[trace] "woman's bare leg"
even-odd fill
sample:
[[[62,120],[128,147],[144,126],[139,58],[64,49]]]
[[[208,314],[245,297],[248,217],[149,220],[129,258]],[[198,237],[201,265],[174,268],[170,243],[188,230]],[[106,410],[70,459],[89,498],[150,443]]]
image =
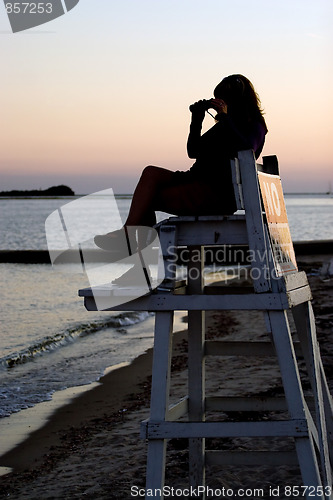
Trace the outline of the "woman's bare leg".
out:
[[[153,166],[149,166],[144,169],[134,192],[128,216],[125,225],[130,226],[140,225],[147,226],[153,226],[156,222],[155,209],[156,211],[155,201],[159,191],[171,181],[173,175],[172,171],[159,167]]]
[[[129,228],[134,226],[144,226],[150,228],[156,224],[156,219],[155,210],[157,210],[156,202],[159,194],[163,189],[172,179],[174,172],[160,167],[148,166],[143,171],[140,179],[134,192],[128,216],[123,228],[103,235],[96,235],[94,239],[96,245],[105,250],[109,250],[113,251],[125,242],[124,238],[126,237],[128,247],[132,248],[137,244],[133,242],[133,232]],[[138,242],[140,248],[145,248],[150,230],[142,228],[138,235]]]

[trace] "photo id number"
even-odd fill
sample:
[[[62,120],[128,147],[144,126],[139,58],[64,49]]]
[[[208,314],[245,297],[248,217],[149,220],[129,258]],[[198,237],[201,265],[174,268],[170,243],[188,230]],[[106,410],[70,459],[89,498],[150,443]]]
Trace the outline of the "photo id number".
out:
[[[308,497],[306,498],[313,497],[317,498],[320,497],[331,497],[332,493],[332,486],[284,486],[284,497],[290,497],[294,498],[299,496],[300,497]]]
[[[15,2],[9,3],[8,1],[5,5],[8,14],[41,14],[48,13],[46,14],[52,13],[52,3],[48,2],[40,2],[36,3],[30,2]]]

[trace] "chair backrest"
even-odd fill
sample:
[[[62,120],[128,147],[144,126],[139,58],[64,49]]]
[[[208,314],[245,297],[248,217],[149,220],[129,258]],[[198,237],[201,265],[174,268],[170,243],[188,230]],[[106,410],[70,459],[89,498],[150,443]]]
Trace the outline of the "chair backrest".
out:
[[[231,166],[232,180],[236,202],[237,210],[244,210],[244,202],[240,171],[239,160],[240,159],[236,158],[231,160]],[[256,169],[258,173],[261,172],[266,174],[279,176],[279,171],[278,160],[276,155],[269,155],[262,158],[263,162],[262,164],[256,163]]]
[[[278,277],[290,273],[297,272],[297,265],[290,232],[277,159],[275,155],[263,157],[263,164],[257,164],[252,150],[239,152],[238,157],[231,162],[232,177],[235,196],[238,210],[245,210],[246,219],[250,244],[257,254],[258,265],[269,247],[271,252],[275,270]],[[266,287],[264,279],[262,287]]]
[[[242,187],[241,182],[240,171],[239,162],[238,158],[236,158],[231,160],[231,166],[232,180],[237,210],[244,210],[244,204]]]

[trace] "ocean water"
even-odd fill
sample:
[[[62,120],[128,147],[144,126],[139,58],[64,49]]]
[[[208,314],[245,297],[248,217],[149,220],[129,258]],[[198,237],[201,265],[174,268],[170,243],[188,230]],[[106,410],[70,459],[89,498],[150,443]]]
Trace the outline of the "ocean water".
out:
[[[45,199],[41,198],[15,199],[0,198],[0,228],[1,232],[0,245],[0,250],[47,249],[47,244],[44,225],[47,218],[52,212],[70,202],[79,199],[77,197],[62,199]],[[322,194],[304,194],[290,195],[286,194],[285,198],[291,234],[294,241],[333,239],[333,196]],[[117,206],[121,219],[125,220],[131,200],[131,195],[117,195],[116,200]],[[158,220],[164,218],[168,214],[158,213]],[[107,229],[108,221],[104,220]]]
[[[126,312],[122,313],[90,312],[85,310],[82,299],[78,297],[77,290],[90,285],[83,274],[66,274],[53,270],[51,266],[46,264],[0,264],[2,287],[5,291],[1,303],[2,312],[0,338],[0,417],[6,416],[50,398],[53,392],[69,387],[87,384],[98,380],[107,367],[123,362],[129,362],[152,345],[153,335],[153,315],[145,312]]]
[[[107,367],[131,360],[151,346],[153,341],[153,315],[143,312],[89,312],[85,310],[82,299],[77,296],[77,290],[90,285],[84,272],[64,272],[47,264],[16,264],[0,263],[1,285],[0,375],[2,382],[0,388],[0,417],[5,417],[50,398],[55,391],[96,381],[104,372]],[[52,212],[77,198],[57,199],[33,199],[0,199],[0,225],[1,231],[0,250],[47,250],[44,222]],[[293,241],[328,239],[333,239],[333,198],[325,195],[286,195],[286,204]],[[126,218],[131,196],[117,196],[116,200],[121,219]],[[159,214],[159,219],[164,218],[166,214]]]

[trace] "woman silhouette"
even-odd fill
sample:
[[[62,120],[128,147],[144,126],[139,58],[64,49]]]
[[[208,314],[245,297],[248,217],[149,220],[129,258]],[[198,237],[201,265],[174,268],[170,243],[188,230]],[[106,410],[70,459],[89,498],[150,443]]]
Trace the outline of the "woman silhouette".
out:
[[[123,228],[104,235],[96,235],[95,240],[96,245],[105,250],[111,250],[117,247],[118,240],[126,236],[127,246],[133,249],[134,242],[130,241],[133,235],[128,234],[130,226],[154,226],[156,222],[155,211],[161,211],[177,215],[218,215],[232,214],[236,209],[231,174],[230,159],[235,157],[240,150],[253,149],[258,159],[264,145],[267,128],[260,105],[260,100],[251,82],[242,75],[236,74],[224,78],[214,90],[214,99],[200,100],[189,107],[192,115],[187,145],[188,156],[196,160],[188,171],[173,171],[155,166],[146,166],[134,192],[128,216]],[[216,122],[206,133],[201,134],[203,120],[208,109],[214,109],[217,113],[215,117]],[[146,246],[147,232],[139,237],[139,246]]]

